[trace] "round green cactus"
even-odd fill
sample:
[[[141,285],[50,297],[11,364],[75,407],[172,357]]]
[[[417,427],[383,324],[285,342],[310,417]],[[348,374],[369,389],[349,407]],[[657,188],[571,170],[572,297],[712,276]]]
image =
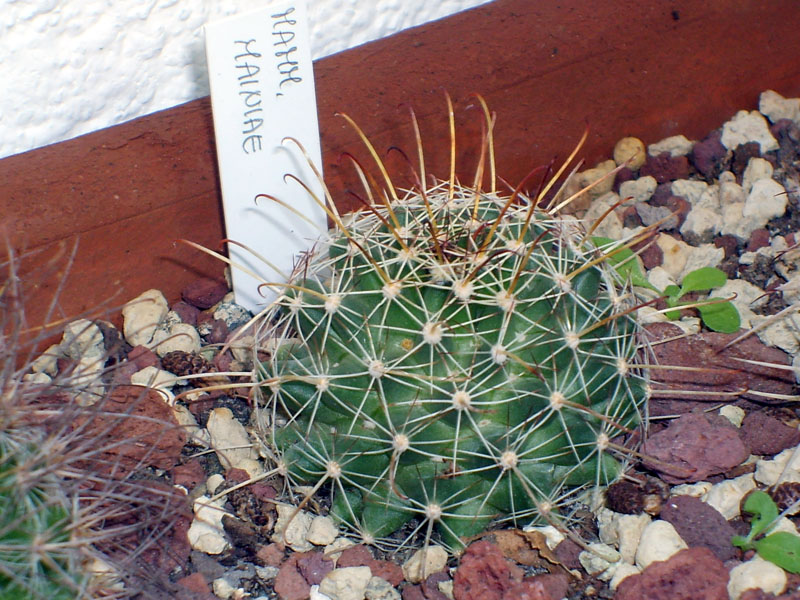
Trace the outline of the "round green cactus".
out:
[[[410,192],[400,199],[390,188],[391,201],[340,220],[327,241],[307,256],[265,320],[274,350],[259,372],[274,418],[270,441],[292,483],[317,486],[330,483],[334,493],[332,513],[370,539],[390,535],[416,516],[424,528],[439,530],[445,543],[455,547],[496,518],[527,519],[556,514],[569,488],[609,482],[620,472],[619,448],[611,439],[638,425],[646,384],[637,367],[637,323],[631,315],[634,300],[600,250],[592,246],[580,221],[553,216],[518,194],[508,197],[446,182],[425,191]]]

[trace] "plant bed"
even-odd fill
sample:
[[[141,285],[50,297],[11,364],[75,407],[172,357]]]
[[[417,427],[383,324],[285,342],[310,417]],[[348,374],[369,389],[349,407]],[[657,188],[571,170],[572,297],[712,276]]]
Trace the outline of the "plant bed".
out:
[[[158,309],[160,316],[146,315],[147,333],[128,320],[124,331],[129,344],[156,346],[156,354],[141,347],[112,373],[124,384],[129,376],[150,378],[165,368],[164,379],[180,377],[175,407],[186,425],[187,407],[197,424],[187,426],[192,439],[167,480],[184,486],[195,507],[191,554],[185,547],[168,578],[201,593],[234,598],[239,588],[255,597],[305,598],[317,584],[335,596],[339,578],[352,585],[369,582],[371,593],[414,598],[498,598],[529,594],[539,598],[611,597],[618,584],[617,598],[662,597],[735,597],[751,585],[773,593],[791,593],[796,579],[774,563],[795,572],[792,547],[763,550],[756,543],[774,528],[748,522],[740,507],[744,494],[757,487],[768,490],[781,510],[797,499],[793,457],[800,437],[794,403],[796,385],[792,363],[797,350],[789,308],[794,301],[793,225],[798,207],[798,125],[780,118],[797,104],[766,93],[760,108],[775,121],[770,129],[757,113],[746,114],[764,125],[745,140],[725,138],[737,122],[733,119],[697,143],[674,137],[650,148],[644,165],[617,172],[613,185],[602,166],[573,175],[583,186],[597,182],[587,209],[601,216],[604,236],[620,239],[642,227],[658,223],[639,248],[650,286],[660,289],[687,282],[687,274],[717,264],[727,272],[727,282],[708,286],[716,297],[732,298],[745,327],[762,328],[753,334],[709,332],[694,307],[681,308],[680,320],[668,321],[671,306],[639,307],[639,319],[651,322],[643,330],[657,363],[671,368],[650,372],[649,430],[640,449],[641,460],[605,493],[605,507],[592,506],[589,497],[573,500],[571,530],[595,552],[586,552],[552,528],[522,529],[501,525],[472,537],[467,550],[455,558],[439,549],[440,537],[424,535],[413,520],[394,534],[368,546],[332,527],[330,497],[325,485],[313,493],[289,489],[260,430],[266,416],[252,402],[246,342],[221,355],[217,351],[250,316],[230,303],[224,283],[202,280],[184,289],[184,300],[170,307],[158,292],[147,296]],[[767,195],[782,206],[768,214],[746,209],[749,200],[765,205],[759,187],[780,185],[784,192]],[[724,218],[708,223],[698,218],[712,202],[722,202]],[[181,345],[192,328],[212,344],[197,347]],[[745,503],[745,512],[776,516],[777,509]],[[430,573],[413,561],[421,546],[427,549]],[[704,148],[716,140],[717,160],[704,163]],[[797,538],[791,514],[776,526]],[[734,534],[742,535],[744,552],[730,542]],[[767,559],[753,560],[751,544]],[[704,299],[679,296],[681,303]],[[343,538],[357,544],[343,550]]]

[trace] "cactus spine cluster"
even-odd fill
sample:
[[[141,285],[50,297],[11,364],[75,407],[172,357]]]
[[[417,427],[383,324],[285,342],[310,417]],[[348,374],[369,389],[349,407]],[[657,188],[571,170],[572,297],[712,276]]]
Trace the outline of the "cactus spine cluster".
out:
[[[581,222],[555,216],[518,192],[503,197],[493,189],[458,185],[454,177],[427,190],[417,189],[400,196],[386,175],[385,200],[344,219],[330,212],[336,226],[326,242],[306,257],[264,321],[274,350],[259,372],[273,420],[269,439],[292,483],[332,489],[332,514],[370,540],[388,536],[416,517],[419,529],[437,529],[445,543],[455,548],[499,517],[514,520],[557,519],[564,499],[573,487],[607,483],[620,473],[619,447],[612,439],[638,425],[646,384],[637,366],[637,323],[631,315],[634,300],[615,270],[604,262],[607,255],[593,246]],[[493,158],[488,143],[475,181]]]

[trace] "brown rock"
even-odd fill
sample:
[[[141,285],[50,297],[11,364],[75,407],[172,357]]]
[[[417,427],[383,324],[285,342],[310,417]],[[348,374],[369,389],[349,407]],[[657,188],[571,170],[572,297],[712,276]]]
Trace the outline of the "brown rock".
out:
[[[667,428],[652,435],[642,445],[641,452],[648,457],[644,461],[645,466],[659,472],[664,480],[670,483],[694,482],[703,480],[712,475],[722,473],[740,464],[750,455],[740,438],[737,430],[726,418],[716,414],[705,414],[693,413],[682,415],[671,423]]]
[[[759,411],[752,411],[745,416],[740,429],[740,435],[745,444],[749,447],[751,453],[759,455],[774,455],[787,448],[792,447],[800,443],[800,431],[783,423],[778,419]]]
[[[689,171],[689,163],[686,156],[680,156],[672,157],[667,151],[656,156],[648,156],[646,162],[640,169],[640,176],[645,176],[649,175],[655,178],[658,183],[663,183],[687,178]]]
[[[342,551],[336,563],[338,568],[361,566],[365,566],[375,559],[374,558],[371,552],[366,546],[360,544],[358,545],[351,546]]]
[[[191,598],[198,600],[213,600],[216,598],[213,594],[209,585],[201,573],[197,572],[177,580],[177,585],[189,592],[191,592]]]
[[[318,585],[327,574],[334,569],[334,564],[332,560],[326,559],[321,551],[307,553],[297,561],[297,566],[300,573],[310,585]]]
[[[157,355],[150,349],[144,346],[134,346],[127,355],[127,360],[135,364],[138,368],[140,370],[150,366],[160,367],[160,361]]]
[[[200,483],[206,480],[206,474],[202,464],[199,458],[193,458],[184,464],[176,466],[172,470],[172,480],[175,485],[180,485],[190,492]]]
[[[171,310],[175,312],[184,324],[185,323],[194,326],[197,324],[197,320],[200,310],[196,307],[191,305],[184,301],[178,301],[171,306]]]
[[[719,559],[707,548],[698,547],[680,551],[666,561],[657,561],[648,566],[641,574],[629,576],[620,583],[615,595],[615,600],[728,600],[727,584],[729,577],[727,570]]]
[[[664,504],[660,515],[662,519],[672,524],[677,532],[689,547],[707,547],[723,562],[736,557],[736,550],[730,541],[732,537],[736,532],[723,515],[710,505],[697,498],[686,495],[670,497]]]
[[[385,580],[395,587],[399,585],[404,579],[402,568],[397,564],[390,561],[382,560],[371,560],[364,566],[369,566],[373,575],[381,578]]]
[[[200,278],[189,284],[182,290],[181,295],[183,300],[189,304],[203,310],[210,308],[219,302],[228,292],[228,286],[223,282],[208,278]]]
[[[669,323],[656,323],[646,326],[644,335],[652,345],[653,359],[658,365],[690,367],[696,370],[658,369],[651,371],[651,383],[654,393],[651,409],[665,399],[713,402],[731,402],[730,392],[739,392],[740,398],[769,402],[769,398],[748,393],[754,391],[772,394],[792,395],[794,381],[791,371],[767,366],[750,364],[744,361],[751,360],[785,366],[791,363],[789,356],[779,349],[765,346],[754,334],[733,343],[740,335],[710,332],[684,337],[679,327]],[[676,336],[677,339],[659,342]]]
[[[274,583],[274,589],[281,600],[305,600],[309,598],[311,585],[306,580],[300,571],[297,563],[307,553],[295,553],[288,558],[280,567]]]
[[[264,546],[260,547],[256,554],[256,557],[259,563],[264,566],[279,566],[283,560],[285,551],[284,547],[280,544],[275,543],[271,543]]]
[[[517,566],[506,560],[500,550],[496,545],[484,540],[471,544],[467,549],[462,557],[454,578],[454,600],[503,600],[514,596],[506,595],[517,584],[522,581],[523,571]]]

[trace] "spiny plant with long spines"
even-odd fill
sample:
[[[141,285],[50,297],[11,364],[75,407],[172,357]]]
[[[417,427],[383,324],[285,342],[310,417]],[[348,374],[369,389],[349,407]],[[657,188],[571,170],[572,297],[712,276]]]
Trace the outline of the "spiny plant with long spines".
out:
[[[42,341],[59,332],[59,327],[27,327],[23,286],[17,270],[18,259],[9,246],[5,261],[0,261],[3,278],[0,284],[0,597],[24,600],[127,598],[157,588],[148,562],[182,514],[183,497],[169,486],[155,486],[146,481],[137,481],[134,472],[148,464],[149,452],[138,459],[125,457],[126,451],[139,444],[158,446],[159,437],[175,430],[176,424],[135,414],[150,391],[143,389],[140,397],[133,393],[123,412],[114,408],[113,389],[106,385],[93,404],[79,403],[71,399],[85,389],[84,376],[65,370],[46,382],[31,376],[30,370]]]
[[[329,193],[324,206],[335,225],[326,240],[306,255],[266,316],[261,334],[273,350],[258,371],[266,399],[269,441],[291,483],[333,490],[331,513],[369,541],[388,536],[414,519],[427,540],[435,528],[445,543],[455,549],[498,517],[525,523],[541,518],[556,523],[566,516],[565,501],[573,489],[606,484],[618,476],[628,452],[614,440],[639,425],[648,384],[639,366],[638,324],[632,314],[638,304],[617,271],[605,262],[616,250],[599,249],[591,243],[591,227],[540,208],[567,164],[531,199],[517,189],[505,196],[496,192],[492,140],[493,119],[481,98],[486,119],[483,148],[473,186],[459,185],[452,162],[450,180],[402,193],[396,190],[378,154],[356,124],[347,117],[376,161],[386,184],[383,191],[366,186],[371,202],[363,211],[341,218]],[[412,115],[420,155],[419,181],[425,181],[425,167],[418,127]],[[448,97],[453,162],[455,157],[453,111]],[[364,169],[353,161],[363,182],[370,183]],[[481,189],[485,171],[489,175],[490,189]]]

